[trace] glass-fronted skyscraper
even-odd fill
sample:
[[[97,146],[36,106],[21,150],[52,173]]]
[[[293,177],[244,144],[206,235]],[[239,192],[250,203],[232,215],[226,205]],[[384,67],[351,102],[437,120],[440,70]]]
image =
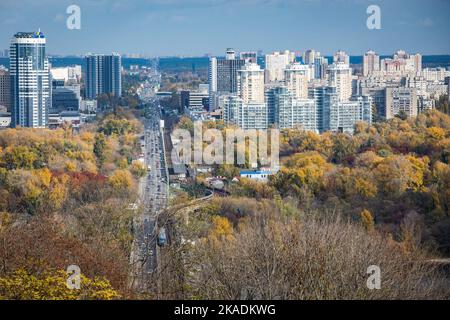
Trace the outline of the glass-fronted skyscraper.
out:
[[[85,68],[86,88],[86,99],[93,100],[100,94],[112,94],[120,98],[122,89],[121,84],[121,56],[118,54],[105,55],[89,54],[85,57],[85,62],[86,70]]]
[[[228,49],[225,59],[217,59],[216,65],[217,69],[216,76],[217,74],[217,92],[223,94],[236,93],[238,89],[237,88],[237,80],[238,70],[242,69],[245,64],[245,60],[236,58],[234,50]]]
[[[43,33],[39,31],[34,33],[22,32],[15,34],[11,42],[10,53],[10,64],[12,117],[11,126],[16,127],[20,126],[25,127],[42,128],[46,127],[48,118],[48,111],[51,105],[50,79],[49,66],[45,48],[46,44],[46,39]]]

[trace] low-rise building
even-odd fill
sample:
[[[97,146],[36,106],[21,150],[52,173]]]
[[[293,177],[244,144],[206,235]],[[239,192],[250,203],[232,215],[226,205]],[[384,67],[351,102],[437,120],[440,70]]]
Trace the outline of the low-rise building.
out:
[[[270,176],[275,174],[276,172],[269,170],[241,170],[240,173],[240,177],[242,178],[246,178],[263,182],[267,182]]]

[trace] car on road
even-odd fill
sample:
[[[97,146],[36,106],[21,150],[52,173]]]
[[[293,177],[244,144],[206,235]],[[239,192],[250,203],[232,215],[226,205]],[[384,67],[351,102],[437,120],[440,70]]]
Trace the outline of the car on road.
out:
[[[166,245],[167,243],[166,229],[165,228],[161,228],[158,235],[157,244],[161,247]]]

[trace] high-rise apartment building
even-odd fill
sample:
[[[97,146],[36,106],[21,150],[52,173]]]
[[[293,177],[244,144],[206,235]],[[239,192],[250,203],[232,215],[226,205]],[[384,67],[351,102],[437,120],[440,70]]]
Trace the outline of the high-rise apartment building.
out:
[[[394,55],[392,59],[390,58],[382,59],[380,63],[380,70],[386,73],[391,74],[398,74],[402,75],[406,73],[415,74],[422,71],[422,55],[420,54],[411,55],[402,50],[398,50]]]
[[[367,76],[371,74],[376,71],[380,71],[380,57],[374,51],[368,50],[365,54],[363,58],[363,76]]]
[[[284,105],[282,106],[286,108],[280,108],[279,125],[280,129],[297,127],[297,128],[309,131],[317,132],[316,106],[314,100],[310,99],[293,99],[291,104]]]
[[[0,108],[10,111],[11,107],[11,80],[9,72],[5,70],[0,70]]]
[[[333,57],[333,63],[336,64],[341,63],[345,64],[350,65],[350,60],[349,55],[347,55],[344,51],[340,50],[336,52]]]
[[[236,58],[236,53],[234,49],[232,48],[227,48],[226,55],[226,60],[235,60]]]
[[[267,105],[264,103],[251,103],[249,104],[243,104],[239,111],[239,120],[238,125],[244,130],[254,129],[259,130],[268,129],[268,122]]]
[[[336,87],[325,87],[323,91],[319,91],[319,94],[323,94],[322,101],[323,105],[318,107],[318,110],[321,110],[322,114],[322,125],[321,123],[322,131],[319,132],[329,131],[332,130],[332,124],[333,120],[331,118],[333,114],[336,115],[336,113],[332,110],[339,110],[339,94],[336,89]]]
[[[264,103],[264,71],[255,63],[250,63],[243,66],[238,72],[238,96],[242,99],[244,104],[257,103]]]
[[[217,109],[218,104],[217,99],[217,58],[212,56],[209,60],[208,73],[209,95],[209,111],[211,112]]]
[[[310,71],[309,67],[305,65],[301,65],[300,63],[295,63],[289,65],[285,70],[285,82],[287,87],[293,94],[294,98],[299,99],[308,99],[308,75]]]
[[[217,58],[215,57],[211,57],[209,60],[208,74],[209,84],[209,91],[212,92],[217,92]]]
[[[350,101],[342,101],[331,103],[329,107],[329,130],[336,132],[341,132],[353,134],[355,125],[358,122],[363,121],[367,123],[371,124],[372,120],[372,108],[373,102],[371,96],[362,96]]]
[[[233,94],[224,95],[219,98],[222,109],[224,122],[237,125],[244,130],[249,129],[266,129],[268,126],[268,112],[264,97],[264,72],[256,63],[248,63],[241,67],[237,72],[237,92]]]
[[[317,130],[321,133],[327,131],[344,132],[352,134],[354,131],[354,127],[357,122],[362,121],[372,124],[372,115],[373,99],[370,95],[359,96],[346,101],[341,101],[336,87],[322,86],[317,87],[311,87],[309,90],[309,95],[311,99],[314,99],[316,107],[316,116]]]
[[[325,79],[328,66],[328,61],[325,57],[321,57],[320,55],[314,58],[314,79]]]
[[[369,95],[372,97],[376,110],[376,119],[374,120],[384,120],[386,115],[386,86],[378,86],[374,87],[366,87],[361,89],[359,95]]]
[[[10,53],[10,66],[12,107],[11,124],[12,127],[24,127],[43,128],[47,126],[48,118],[48,114],[51,104],[51,94],[49,64],[46,55],[46,39],[43,33],[39,31],[30,33],[26,32],[22,32],[15,34],[11,42]]]
[[[265,66],[267,71],[268,77],[268,82],[273,82],[284,81],[284,76],[285,76],[284,72],[287,66],[295,61],[295,53],[288,51],[281,53],[279,52],[275,52],[271,54],[266,55],[266,62],[265,60],[266,65]]]
[[[254,51],[250,52],[241,52],[240,54],[240,58],[246,62],[244,63],[257,63],[258,57],[257,52],[253,52]]]
[[[289,89],[285,86],[277,86],[267,90],[266,95],[266,99],[268,107],[268,121],[269,125],[274,125],[281,129],[298,127],[304,130],[317,131],[317,114],[316,105],[314,99],[297,99]]]
[[[88,54],[85,58],[86,70],[85,69],[86,79],[86,98],[91,100],[96,99],[99,94],[111,94],[120,97],[122,93],[121,74],[121,55],[112,53],[111,55]]]
[[[233,123],[245,130],[250,129],[266,129],[268,126],[268,112],[264,97],[264,71],[255,63],[247,63],[238,71],[237,82],[237,95],[223,96],[222,101],[224,120],[227,123]]]
[[[236,56],[234,50],[228,48],[226,55],[226,59],[216,59],[217,70],[215,74],[217,75],[217,94],[228,94],[237,92],[237,77],[238,71],[245,65],[245,61],[241,59],[236,59]],[[209,65],[213,68],[214,63]]]
[[[417,90],[416,88],[396,87],[386,87],[385,99],[386,97],[385,110],[386,114],[384,115],[386,119],[390,119],[398,115],[403,113],[408,117],[416,116],[418,113],[418,103]]]
[[[266,98],[266,102],[268,109],[268,125],[277,125],[279,122],[280,111],[279,113],[280,106],[282,109],[284,105],[288,105],[292,104],[293,94],[288,90],[286,86],[280,85],[281,86],[276,86],[268,88],[265,93]]]
[[[329,91],[329,87],[321,86],[314,86],[309,88],[309,98],[314,100],[316,108],[316,129],[320,132],[324,132],[329,125],[327,124],[327,120],[324,116],[326,110],[324,110],[325,97],[328,91]],[[336,98],[337,100],[337,93]]]
[[[414,62],[415,73],[416,72],[421,72],[422,70],[422,55],[418,53],[416,54],[411,56]]]
[[[310,65],[314,64],[314,62],[316,54],[320,57],[320,53],[318,52],[316,53],[315,50],[311,49],[309,49],[305,51],[302,58],[305,65]]]
[[[222,116],[224,123],[229,124],[233,124],[237,125],[238,123],[239,109],[242,108],[242,99],[241,99],[236,95],[224,95],[219,98],[220,102],[218,103],[221,105],[222,109]]]
[[[255,129],[268,129],[268,111],[267,104],[263,103],[256,103],[244,104],[243,99],[235,95],[223,95],[220,99],[223,110],[223,119],[226,124],[233,124],[239,126],[242,130]]]
[[[349,100],[352,95],[352,69],[348,66],[350,65],[340,62],[332,64],[328,68],[329,80],[329,86],[335,87],[341,101],[345,101]]]

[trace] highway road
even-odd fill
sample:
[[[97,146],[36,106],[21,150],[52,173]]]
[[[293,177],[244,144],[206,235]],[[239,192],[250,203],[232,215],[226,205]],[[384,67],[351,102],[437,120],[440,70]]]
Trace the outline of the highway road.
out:
[[[158,226],[158,218],[160,214],[168,205],[168,180],[163,143],[163,134],[160,125],[161,113],[159,105],[156,102],[148,104],[147,118],[143,120],[145,129],[144,138],[145,144],[142,149],[144,155],[146,168],[149,168],[147,175],[141,179],[139,187],[140,199],[142,206],[142,213],[135,221],[135,236],[131,258],[131,262],[133,266],[133,273],[132,285],[134,289],[144,293],[150,293],[155,290],[158,274],[158,235],[164,230],[164,226]]]

